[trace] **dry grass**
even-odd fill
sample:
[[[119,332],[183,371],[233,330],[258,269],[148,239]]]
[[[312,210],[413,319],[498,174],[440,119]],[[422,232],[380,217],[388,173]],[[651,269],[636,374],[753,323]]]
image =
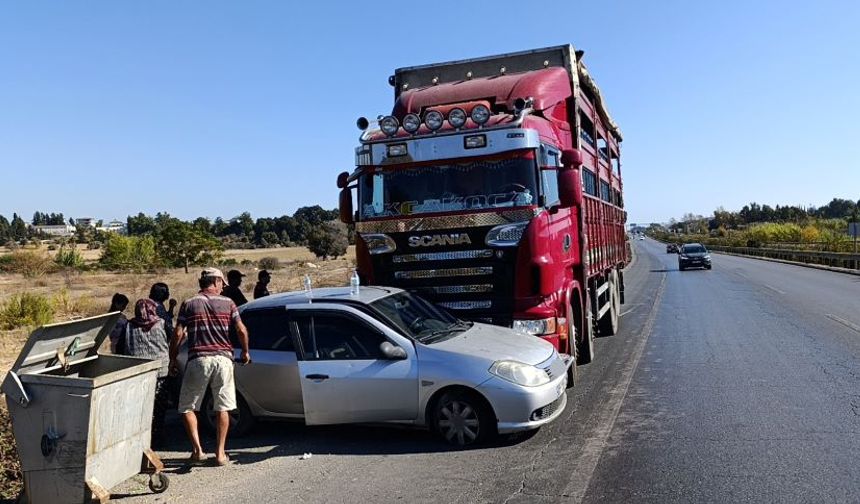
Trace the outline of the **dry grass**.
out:
[[[160,273],[117,273],[102,271],[68,271],[48,274],[36,279],[30,279],[14,274],[0,274],[0,304],[17,293],[27,292],[43,295],[53,300],[57,311],[56,320],[60,321],[106,313],[114,293],[123,293],[133,301],[147,296],[151,285],[156,282],[166,282],[170,287],[172,297],[180,301],[196,293],[198,273],[196,267],[186,274],[180,269],[166,270]],[[227,258],[258,260],[263,257],[277,257],[281,263],[281,268],[271,272],[272,277],[269,289],[272,293],[301,289],[304,275],[309,274],[317,287],[347,285],[354,262],[354,250],[351,246],[347,257],[326,261],[318,261],[307,249],[296,247],[247,250],[231,250],[224,253]],[[0,331],[0,376],[5,375],[30,330],[18,329],[11,331]],[[241,287],[250,300],[256,282],[257,268],[249,266],[234,267],[247,275]]]

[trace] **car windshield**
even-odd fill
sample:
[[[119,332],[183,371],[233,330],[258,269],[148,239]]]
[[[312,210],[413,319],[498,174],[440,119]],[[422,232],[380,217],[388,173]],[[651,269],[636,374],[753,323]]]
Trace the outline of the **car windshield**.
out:
[[[400,293],[385,297],[371,303],[370,306],[383,315],[405,334],[422,343],[430,343],[449,338],[471,327],[471,323],[459,320],[448,313],[419,297],[406,292]]]
[[[703,246],[699,245],[688,245],[683,247],[683,249],[685,253],[704,253],[707,251],[706,250]]]
[[[480,209],[527,206],[537,204],[537,172],[535,160],[528,157],[458,164],[442,164],[429,166],[398,168],[378,168],[373,172],[361,175],[359,179],[360,214],[362,218],[411,215],[438,212],[460,211],[468,209]]]

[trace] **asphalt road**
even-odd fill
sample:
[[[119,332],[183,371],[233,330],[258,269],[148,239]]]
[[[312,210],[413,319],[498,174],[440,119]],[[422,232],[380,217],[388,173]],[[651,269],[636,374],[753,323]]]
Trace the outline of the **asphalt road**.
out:
[[[713,270],[677,271],[677,259],[658,242],[636,240],[637,259],[626,274],[627,296],[619,335],[598,339],[596,361],[580,369],[580,380],[561,419],[532,435],[471,450],[451,450],[422,431],[404,428],[354,426],[308,428],[282,423],[264,423],[252,437],[228,440],[228,450],[236,463],[224,468],[184,466],[187,446],[178,425],[165,456],[172,477],[170,489],[159,497],[148,494],[141,477],[117,490],[120,502],[299,502],[322,503],[444,502],[448,503],[661,502],[860,502],[860,302],[860,277],[715,254]]]

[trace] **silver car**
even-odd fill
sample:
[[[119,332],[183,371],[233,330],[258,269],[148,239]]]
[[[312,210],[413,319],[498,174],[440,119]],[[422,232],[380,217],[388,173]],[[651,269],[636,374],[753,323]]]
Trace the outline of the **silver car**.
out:
[[[535,429],[558,418],[566,406],[567,371],[573,361],[569,356],[558,354],[549,342],[497,326],[462,321],[417,296],[396,288],[362,287],[357,295],[351,295],[349,288],[330,288],[274,295],[250,302],[241,308],[241,316],[249,331],[252,363],[234,368],[239,408],[232,413],[232,429],[237,435],[248,431],[257,417],[303,420],[307,425],[391,422],[428,426],[452,444],[467,445],[488,439],[494,435]],[[207,401],[204,411],[211,411],[211,403]]]

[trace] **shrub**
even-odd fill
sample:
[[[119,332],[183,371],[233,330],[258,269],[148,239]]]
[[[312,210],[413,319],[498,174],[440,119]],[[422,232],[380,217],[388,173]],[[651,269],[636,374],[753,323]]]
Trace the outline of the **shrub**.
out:
[[[27,326],[39,326],[52,322],[54,315],[54,309],[52,304],[46,297],[25,292],[21,294],[12,296],[8,301],[0,305],[0,329],[4,329],[9,330]]]
[[[254,266],[254,262],[252,260],[248,259],[243,259],[240,263],[241,266]]]
[[[235,266],[238,264],[237,260],[233,258],[224,258],[217,261],[216,264],[217,265],[222,267],[226,267]]]
[[[0,262],[0,269],[9,273],[18,273],[23,275],[28,278],[33,278],[41,276],[50,271],[52,267],[52,261],[47,255],[34,251],[18,250],[4,257],[2,262]]]
[[[68,316],[88,316],[96,314],[95,303],[92,297],[88,296],[82,296],[74,299],[66,288],[62,288],[53,298],[53,305],[55,309]]]
[[[61,246],[54,259],[55,263],[60,266],[65,268],[80,269],[84,267],[85,263],[82,255],[76,248]]]
[[[276,270],[280,268],[279,260],[275,257],[262,257],[258,262],[258,267],[261,269],[272,270]]]

